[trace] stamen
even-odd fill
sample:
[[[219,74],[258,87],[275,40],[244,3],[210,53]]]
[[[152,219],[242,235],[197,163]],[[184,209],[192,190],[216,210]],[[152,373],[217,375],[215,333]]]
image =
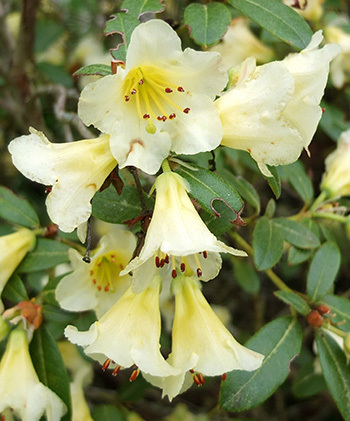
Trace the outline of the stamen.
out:
[[[203,257],[206,259],[208,255],[207,251],[203,251]]]
[[[182,272],[184,272],[186,268],[185,263],[182,262],[180,266],[181,273]]]
[[[177,272],[176,269],[173,269],[172,272],[172,277],[174,280],[177,276]]]
[[[150,117],[150,115],[146,113],[146,114],[143,115],[143,119],[149,119]]]
[[[186,108],[182,111],[186,114],[188,114],[190,110],[190,108],[186,107],[188,108]]]
[[[170,255],[166,254],[164,260],[164,261],[167,265],[169,262],[169,256]]]
[[[104,291],[107,292],[109,291],[109,285],[107,285],[106,287],[105,285]]]
[[[165,87],[165,92],[168,93],[172,93],[173,91],[171,88],[167,87],[166,89]]]
[[[143,85],[144,83],[143,79],[140,79],[138,83],[140,84],[138,85]]]
[[[197,376],[201,384],[204,385],[205,381],[204,377],[202,373],[197,373]]]
[[[134,370],[129,378],[130,383],[131,382],[135,381],[138,376],[140,372],[140,369],[138,368]]]
[[[185,92],[184,88],[180,86],[177,88],[178,92]]]
[[[227,374],[225,373],[224,372],[221,376],[222,380],[225,381],[227,377]]]
[[[170,256],[172,257],[172,277],[174,280],[177,276],[176,263],[175,258],[174,256]]]
[[[101,291],[102,287],[101,289],[101,285],[98,285],[97,287],[98,291]]]
[[[160,260],[159,256],[156,256],[155,259],[155,264],[158,269],[160,266]]]
[[[198,277],[201,277],[202,275],[202,269],[200,263],[199,258],[197,254],[194,254],[194,256],[197,266],[197,270],[196,272]]]
[[[200,380],[196,374],[193,374],[193,380],[195,384],[199,387],[203,385],[202,384]]]
[[[131,98],[127,95],[124,96],[126,102],[128,102],[130,99]]]
[[[121,368],[120,364],[119,366],[118,364],[114,369],[112,373],[112,376],[117,376],[117,375],[119,372]]]
[[[108,357],[104,363],[103,362],[102,369],[104,371],[106,371],[106,368],[107,370],[111,362],[111,359],[109,358]]]
[[[169,115],[169,119],[171,119],[171,120],[175,118],[177,116],[175,115],[177,114],[173,113]]]
[[[134,95],[138,92],[137,91],[134,87],[131,91],[131,94]]]
[[[199,268],[197,268],[197,276],[200,277],[202,276],[202,270]]]

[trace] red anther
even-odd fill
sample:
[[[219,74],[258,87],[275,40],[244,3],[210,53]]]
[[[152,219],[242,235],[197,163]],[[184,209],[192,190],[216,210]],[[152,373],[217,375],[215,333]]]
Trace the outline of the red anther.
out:
[[[178,92],[185,92],[184,88],[180,86],[177,88]]]
[[[164,123],[167,119],[167,117],[163,115],[162,118],[162,120]]]
[[[143,79],[140,79],[138,83],[140,84],[138,85],[143,85],[144,82]]]
[[[175,115],[177,114],[173,113],[169,115],[169,119],[173,119],[177,116]]]
[[[143,115],[143,119],[149,119],[150,117],[151,116],[147,113]]]
[[[169,256],[167,253],[164,260],[167,265],[169,262]]]
[[[159,256],[156,256],[155,259],[155,264],[158,269],[160,266],[160,260]]]
[[[131,91],[131,94],[134,95],[138,92],[137,91],[134,87]]]
[[[95,273],[94,272],[93,270],[90,270],[90,274],[91,276]]]
[[[173,91],[171,88],[167,87],[166,89],[165,87],[165,92],[168,93],[172,93]]]
[[[164,267],[165,261],[166,260],[162,258],[160,261],[160,268]]]
[[[308,315],[306,319],[309,324],[310,325],[314,327],[321,327],[323,323],[323,319],[319,312],[316,310],[311,310]]]
[[[127,95],[124,96],[126,97],[124,97],[126,102],[128,102],[130,99],[131,98]]]
[[[315,307],[315,311],[316,310],[322,315],[326,314],[331,312],[331,311],[328,306],[327,306],[323,304],[320,305]]]
[[[139,374],[140,370],[138,368],[134,370],[129,378],[130,383],[131,382],[135,381]]]
[[[203,385],[202,384],[200,380],[196,374],[193,374],[193,380],[195,384],[199,387]]]
[[[109,285],[105,286],[104,291],[107,292],[109,291],[109,286],[107,286]]]
[[[225,373],[224,372],[221,376],[222,380],[225,381],[227,377],[227,374]]]
[[[157,116],[157,120],[162,121],[162,116]]]
[[[98,286],[97,287],[98,291],[101,291],[102,287],[100,285]]]
[[[188,108],[186,108],[182,111],[186,114],[188,114],[190,110],[190,108],[186,107]]]
[[[117,376],[117,375],[119,372],[121,368],[120,364],[119,366],[118,364],[114,369],[112,373],[112,376]]]
[[[184,272],[185,270],[185,263],[181,263],[180,268],[181,272]]]
[[[0,419],[0,421],[5,421],[5,415],[2,415]]]
[[[102,370],[105,371],[106,371],[106,368],[107,370],[111,362],[111,359],[107,358],[103,364],[102,366]]]
[[[323,107],[321,109],[323,114],[325,112],[325,108]]]
[[[49,194],[52,190],[52,186],[50,186],[45,189],[45,194]]]
[[[192,375],[194,372],[194,371],[195,370],[191,369],[189,370]]]
[[[94,279],[92,280],[93,284],[96,284],[98,282],[96,281],[98,280]]]
[[[173,269],[172,272],[172,277],[174,280],[177,276],[177,272],[176,269]]]
[[[197,276],[200,277],[202,276],[202,270],[199,268],[197,268]]]
[[[208,255],[207,251],[203,251],[203,257],[206,259]]]
[[[201,384],[203,385],[205,382],[204,375],[203,377],[202,373],[197,373],[197,376]]]

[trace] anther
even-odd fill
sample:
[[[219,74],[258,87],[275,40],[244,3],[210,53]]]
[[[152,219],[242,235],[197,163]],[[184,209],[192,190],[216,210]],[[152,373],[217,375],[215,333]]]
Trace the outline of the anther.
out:
[[[159,256],[156,256],[155,259],[155,264],[158,269],[160,266],[160,260]]]
[[[190,110],[190,108],[186,107],[188,108],[186,108],[182,111],[186,114],[188,114]]]
[[[131,382],[135,381],[139,374],[140,370],[138,368],[134,370],[129,378],[130,383]]]
[[[185,92],[184,88],[180,86],[177,88],[178,92]]]
[[[166,89],[165,87],[165,92],[168,93],[172,93],[173,91],[171,88],[167,87]]]
[[[164,123],[167,119],[167,117],[163,115],[162,118],[162,120]]]
[[[104,291],[107,292],[109,291],[109,286],[107,286],[109,285],[105,286]]]
[[[138,83],[140,84],[138,85],[143,85],[144,82],[143,79],[140,79]]]
[[[169,115],[169,119],[173,119],[177,116],[175,115],[177,114],[173,113]]]
[[[121,368],[120,364],[119,366],[118,364],[114,369],[112,373],[112,376],[117,376],[117,375],[119,372]]]
[[[160,121],[162,121],[162,116],[157,116],[157,120]]]
[[[222,380],[225,381],[227,377],[227,374],[225,373],[224,372],[221,376]]]
[[[202,373],[197,373],[197,376],[199,380],[202,385],[206,382],[205,381],[204,377]]]
[[[95,273],[94,272],[93,270],[90,270],[90,274],[91,276]]]
[[[130,99],[131,98],[127,95],[124,96],[126,97],[124,97],[126,102],[128,102]]]
[[[164,259],[164,261],[167,265],[169,262],[169,256],[167,253]]]
[[[93,284],[96,284],[98,282],[96,281],[98,280],[94,279],[92,280]]]
[[[195,384],[199,387],[203,385],[202,384],[200,380],[196,374],[193,374],[193,380]]]
[[[165,261],[166,260],[162,258],[160,261],[160,268],[164,267]]]
[[[206,259],[208,255],[207,251],[203,251],[203,257]]]
[[[202,276],[202,270],[199,268],[197,268],[197,276],[200,277]]]
[[[102,289],[100,285],[98,286],[97,287],[98,291],[102,291],[100,290]]]
[[[176,269],[173,269],[172,272],[172,277],[174,280],[177,276],[177,272]]]
[[[143,119],[149,119],[150,117],[151,116],[147,113],[143,115]]]
[[[107,370],[111,362],[111,359],[109,358],[107,358],[103,364],[102,366],[102,370],[105,371],[106,371],[106,368]]]
[[[185,270],[185,263],[181,263],[180,268],[181,272],[184,272]]]
[[[134,87],[131,91],[131,94],[134,95],[138,92],[137,91]]]

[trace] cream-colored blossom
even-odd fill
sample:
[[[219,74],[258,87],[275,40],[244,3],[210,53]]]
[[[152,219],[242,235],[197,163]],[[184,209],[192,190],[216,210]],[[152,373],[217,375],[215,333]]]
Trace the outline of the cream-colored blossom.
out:
[[[56,144],[50,143],[43,133],[30,128],[31,134],[14,139],[9,145],[9,150],[12,155],[12,160],[17,169],[29,179],[48,186],[52,186],[52,190],[48,195],[46,203],[48,213],[52,221],[58,225],[63,232],[70,232],[88,219],[91,213],[91,199],[117,164],[109,148],[109,136],[105,135],[94,139],[88,139],[70,143],[62,143]]]
[[[0,237],[0,268],[1,266],[0,275],[0,296],[8,280],[27,253],[34,247],[36,236],[30,229],[23,228],[14,233]],[[2,309],[2,303],[0,300],[0,312]]]
[[[321,186],[321,190],[325,191],[329,199],[341,196],[350,196],[350,166],[349,168],[350,160],[350,129],[342,133],[338,141],[337,148],[325,159],[325,172],[322,179]]]
[[[172,351],[167,361],[173,366],[181,370],[181,374],[160,379],[146,378],[163,389],[163,396],[168,395],[170,400],[190,386],[192,376],[190,369],[195,377],[193,381],[201,383],[202,376],[213,376],[220,375],[233,370],[253,371],[260,367],[264,356],[241,345],[237,342],[215,314],[201,292],[199,281],[193,278],[189,278],[181,275],[173,281],[173,289],[175,296],[175,314],[172,337]]]
[[[15,329],[10,335],[5,352],[0,363],[0,413],[7,408],[12,408],[15,415],[24,421],[38,421],[45,414],[48,421],[59,421],[66,412],[67,408],[61,399],[53,392],[41,383],[34,369],[29,352],[26,331],[19,329]]]
[[[294,162],[299,156],[303,148],[307,148],[310,143],[322,114],[319,104],[323,94],[329,72],[329,62],[339,53],[339,46],[330,43],[321,49],[317,49],[323,38],[321,32],[317,32],[313,37],[308,47],[299,53],[289,55],[282,61],[277,61],[256,67],[254,58],[248,59],[242,64],[236,86],[231,89],[215,102],[223,125],[223,137],[222,144],[232,148],[248,151],[258,164],[262,172],[267,176],[271,175],[266,165],[285,165]]]
[[[105,366],[113,367],[116,373],[121,368],[127,368],[135,365],[144,373],[161,377],[177,374],[179,372],[166,362],[161,354],[159,341],[161,326],[159,306],[159,292],[161,281],[159,275],[144,291],[138,294],[133,293],[130,287],[109,311],[98,321],[93,324],[87,332],[80,332],[73,326],[68,326],[65,330],[66,337],[73,343],[83,346],[85,353]]]
[[[290,6],[304,18],[310,21],[315,22],[319,21],[323,14],[323,8],[322,6],[325,0],[282,0],[286,5]]]
[[[134,258],[122,272],[122,274],[133,271],[134,291],[140,291],[150,282],[159,268],[161,269],[163,278],[176,277],[179,273],[183,272],[189,275],[193,274],[199,278],[206,281],[216,277],[221,267],[221,261],[220,252],[228,253],[239,256],[246,256],[245,252],[229,247],[219,240],[210,232],[194,207],[188,195],[188,187],[184,179],[176,173],[167,170],[156,179],[155,186],[157,191],[154,211],[152,219],[148,228],[144,244],[138,257]]]
[[[341,89],[344,85],[350,78],[350,34],[345,32],[343,29],[334,25],[326,26],[324,32],[326,41],[330,43],[335,43],[339,45],[341,49],[340,53],[332,62],[330,66],[330,74],[331,80],[333,84],[336,88]]]
[[[216,51],[220,53],[223,59],[224,64],[228,68],[235,66],[239,64],[249,57],[255,57],[258,64],[265,63],[272,60],[274,54],[273,50],[265,45],[254,35],[249,26],[249,20],[241,18],[237,18],[232,20],[231,24],[221,42],[210,48],[209,51]]]
[[[180,39],[172,28],[162,20],[154,19],[140,25],[133,31],[127,52],[125,69],[119,67],[116,74],[107,76],[86,86],[81,95],[78,107],[79,115],[86,125],[92,125],[111,136],[111,150],[121,168],[132,165],[152,175],[157,172],[163,160],[172,151],[178,153],[193,154],[214,149],[219,145],[222,134],[221,123],[212,100],[227,84],[227,75],[218,52],[199,52],[188,48],[182,52]]]
[[[136,245],[136,241],[135,237],[131,232],[115,228],[110,233],[103,236],[100,241],[99,246],[92,254],[90,263],[83,262],[81,255],[74,249],[69,250],[69,257],[73,267],[73,272],[62,278],[56,289],[56,298],[62,308],[71,311],[85,311],[91,309],[95,310],[98,318],[102,317],[122,295],[130,285],[132,277],[128,275],[120,276],[120,271],[125,268],[131,258]]]

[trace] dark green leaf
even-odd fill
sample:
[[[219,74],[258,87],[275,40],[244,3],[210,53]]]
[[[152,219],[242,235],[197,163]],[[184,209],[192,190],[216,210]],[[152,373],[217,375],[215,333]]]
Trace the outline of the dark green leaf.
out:
[[[36,213],[30,204],[24,199],[20,198],[15,195],[8,189],[4,187],[0,187],[0,217],[9,222],[30,228],[37,228],[39,225],[39,219]]]
[[[26,258],[22,262],[18,269],[21,273],[38,271],[51,268],[63,263],[69,262],[68,256],[68,252],[69,246],[54,240],[42,238],[38,238],[35,249],[27,254]]]
[[[51,81],[64,86],[68,88],[72,88],[74,84],[72,76],[67,71],[63,66],[53,64],[49,62],[41,62],[37,63],[36,67],[42,74]]]
[[[335,341],[332,337],[320,329],[316,336],[316,342],[320,360],[321,366],[328,388],[345,420],[350,420],[350,373],[345,354],[343,350]]]
[[[270,219],[273,218],[274,215],[276,210],[276,203],[274,199],[272,197],[268,202],[265,211],[265,216]]]
[[[296,319],[288,316],[277,319],[269,323],[259,330],[246,344],[247,347],[255,351],[262,353],[265,357],[260,368],[252,372],[235,370],[227,374],[227,379],[222,384],[220,403],[225,410],[236,411],[241,411],[255,407],[264,401],[284,382],[288,375],[290,362],[300,350],[302,341],[302,331],[300,326]]]
[[[265,217],[260,218],[254,230],[253,241],[254,260],[256,267],[260,270],[265,270],[270,268],[276,264],[281,258],[283,251],[283,238],[279,230],[273,222],[264,216]]]
[[[322,303],[326,304],[330,308],[332,315],[332,322],[338,323],[338,328],[347,332],[350,332],[350,300],[344,297],[337,296],[333,295],[327,295],[322,299]]]
[[[314,251],[310,249],[308,250],[304,249],[300,249],[296,247],[291,246],[288,251],[288,264],[293,265],[297,265],[307,260],[312,256],[313,252]]]
[[[292,164],[280,167],[283,174],[286,179],[296,191],[300,196],[303,200],[305,204],[310,204],[313,198],[314,194],[312,183],[305,170],[303,164],[299,161],[297,161]]]
[[[240,286],[247,292],[252,294],[256,294],[259,290],[260,284],[260,280],[258,275],[254,267],[245,259],[235,258],[233,265],[234,274],[235,278]]]
[[[340,265],[341,256],[338,248],[336,244],[332,242],[325,242],[315,254],[310,266],[307,281],[307,292],[312,302],[316,302],[322,299],[327,293],[333,284]]]
[[[124,0],[122,4],[122,10],[126,10],[128,13],[137,18],[141,15],[148,12],[159,13],[163,11],[164,7],[161,0]]]
[[[272,221],[278,228],[282,234],[284,240],[299,248],[310,249],[318,247],[320,244],[318,237],[310,230],[300,223],[296,221],[285,218],[277,218]]]
[[[197,44],[207,46],[216,43],[223,36],[231,22],[231,15],[226,6],[220,3],[215,2],[204,5],[195,3],[190,4],[185,10],[184,19],[184,23],[190,28],[190,36]]]
[[[9,280],[6,284],[6,285],[2,293],[2,297],[7,299],[16,304],[21,301],[28,300],[28,297],[27,292],[25,286],[20,277],[16,274],[14,274]]]
[[[312,36],[312,32],[309,26],[301,16],[291,8],[276,0],[227,0],[231,5],[239,10],[253,21],[283,41],[298,49],[304,49],[309,43]]]
[[[306,301],[298,295],[291,291],[276,291],[274,294],[279,298],[286,303],[290,305],[299,313],[305,316],[309,313],[310,309],[310,308]]]
[[[124,221],[138,217],[142,213],[142,209],[136,188],[131,186],[125,185],[121,195],[118,194],[113,186],[111,186],[101,192],[97,192],[92,202],[92,212],[93,216],[106,222],[115,223],[123,223]],[[146,198],[146,203],[149,209],[153,209],[153,199],[149,198]]]
[[[94,65],[89,65],[82,67],[73,74],[73,76],[89,75],[93,75],[106,76],[112,74],[111,68],[109,65],[101,64],[92,64]]]
[[[345,110],[341,110],[336,106],[332,104],[328,104],[322,101],[321,105],[324,109],[324,112],[320,121],[320,126],[325,133],[336,143],[342,132],[350,129],[350,122],[346,120],[345,114]]]
[[[278,172],[276,168],[271,166],[267,166],[269,170],[272,175],[271,177],[266,177],[264,176],[268,183],[276,198],[277,199],[280,197],[281,193],[281,183],[280,178]]]
[[[69,421],[71,418],[71,410],[70,389],[69,378],[56,342],[43,324],[34,333],[33,338],[30,344],[30,351],[35,369],[41,382],[48,387],[61,398],[68,408],[68,411],[62,419],[64,421]]]
[[[257,211],[257,213],[260,213],[260,199],[259,195],[255,189],[252,184],[251,184],[246,180],[242,177],[238,176],[234,176],[226,170],[223,174],[225,178],[227,177],[228,181],[233,186],[246,202],[253,206]]]
[[[111,405],[101,405],[94,407],[92,411],[92,414],[94,421],[125,421],[125,417],[124,416],[115,406]]]
[[[35,33],[35,44],[34,48],[36,54],[41,53],[45,51],[56,41],[63,35],[65,29],[63,25],[54,20],[41,19],[37,21]]]

